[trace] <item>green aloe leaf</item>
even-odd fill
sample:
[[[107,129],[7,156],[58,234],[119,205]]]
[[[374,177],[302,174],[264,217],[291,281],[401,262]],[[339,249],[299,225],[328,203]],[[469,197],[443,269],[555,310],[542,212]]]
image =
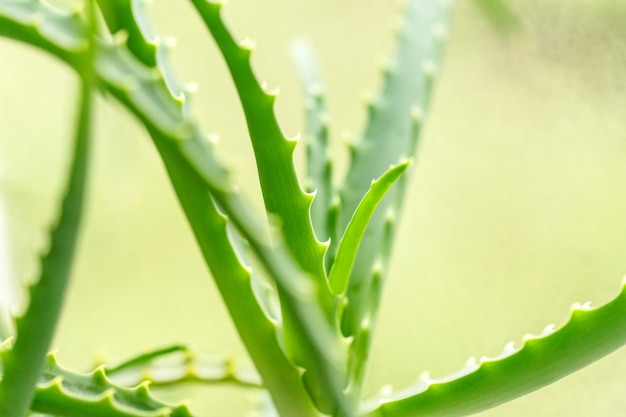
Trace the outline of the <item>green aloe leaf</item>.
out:
[[[351,275],[353,265],[359,246],[370,220],[374,213],[378,205],[392,186],[401,176],[411,163],[407,161],[391,167],[378,179],[372,181],[371,186],[356,209],[339,244],[336,259],[329,274],[329,280],[333,293],[337,295],[343,295],[347,287],[349,278]]]
[[[207,191],[204,184],[175,152],[169,152],[164,148],[172,145],[164,142],[157,145],[160,151],[180,202],[207,264],[230,313],[239,334],[262,378],[264,386],[268,388],[278,409],[287,415],[316,416],[315,411],[300,380],[299,372],[284,355],[277,338],[277,326],[265,314],[258,302],[252,289],[250,268],[242,263],[230,241],[230,236],[227,229],[227,218],[219,212]]]
[[[297,141],[289,139],[283,134],[274,114],[274,103],[278,93],[267,90],[257,79],[253,72],[250,59],[252,48],[249,42],[237,43],[221,18],[221,3],[216,3],[205,0],[191,0],[194,4],[221,51],[234,81],[245,115],[256,159],[260,182],[267,211],[278,219],[279,225],[286,237],[286,243],[303,270],[317,279],[320,295],[326,290],[326,278],[322,260],[327,247],[320,243],[315,236],[309,214],[313,197],[303,191],[296,174],[293,159],[293,154]]]
[[[591,308],[589,303],[573,305],[570,320],[559,329],[549,325],[539,336],[527,335],[521,347],[517,348],[511,343],[495,358],[470,359],[465,367],[455,374],[441,379],[424,378],[415,386],[398,393],[375,400],[371,411],[364,415],[368,417],[450,417],[470,415],[512,400],[550,384],[580,369],[605,356],[626,344],[626,282],[624,282],[620,294],[613,300],[599,307]]]
[[[106,368],[107,376],[119,385],[128,386],[135,386],[147,380],[154,387],[169,387],[189,383],[193,383],[205,385],[216,385],[229,384],[244,388],[263,388],[259,375],[253,370],[240,367],[235,359],[229,356],[225,356],[221,358],[206,358],[199,355],[186,345],[174,345],[140,354],[115,366]]]
[[[423,119],[416,116],[424,113],[429,104],[434,76],[442,58],[443,44],[449,21],[450,7],[444,2],[433,0],[411,0],[406,4],[405,21],[399,30],[397,51],[385,69],[383,86],[380,95],[371,103],[365,131],[352,148],[352,157],[346,178],[340,192],[341,203],[338,221],[337,236],[342,236],[356,208],[369,187],[371,179],[380,177],[390,165],[400,160],[413,158]],[[369,301],[373,295],[371,282],[375,265],[386,265],[391,237],[385,237],[389,211],[396,213],[395,224],[404,187],[397,187],[381,203],[368,228],[368,239],[362,243],[355,264],[348,292],[349,303],[342,329],[349,335],[354,335],[369,309]],[[331,246],[331,257],[336,252],[338,243],[336,238]]]
[[[37,384],[32,404],[32,411],[68,417],[193,417],[186,404],[174,405],[160,401],[151,394],[148,381],[140,384],[133,388],[127,388],[117,385],[110,380],[103,366],[88,374],[82,374],[74,372],[59,365],[54,354],[47,355],[44,368]]]
[[[191,349],[185,345],[172,345],[142,353],[132,357],[112,367],[107,367],[107,374],[110,376],[130,368],[142,367],[159,358],[172,354],[181,352],[186,353]]]
[[[328,254],[330,266],[335,262],[339,243],[337,238],[343,235],[357,206],[368,189],[372,178],[379,178],[390,165],[400,160],[413,158],[427,110],[431,99],[433,83],[441,61],[452,8],[452,2],[433,0],[409,0],[406,4],[405,16],[398,33],[396,53],[385,67],[381,93],[370,104],[366,126],[361,136],[351,148],[351,159],[347,174],[340,191],[340,204],[336,223],[337,227]],[[375,323],[383,283],[388,267],[394,234],[398,224],[406,183],[405,175],[379,204],[367,227],[366,238],[360,245],[346,292],[346,302],[341,324],[343,333],[353,339],[350,356],[351,395],[358,396],[369,351],[371,330]]]
[[[306,165],[306,191],[315,195],[311,208],[311,218],[317,237],[327,242],[332,235],[333,224],[330,215],[333,195],[332,174],[332,164],[329,147],[329,118],[326,108],[323,83],[321,77],[311,44],[302,38],[292,44],[292,54],[301,81],[305,105],[305,126],[303,140],[305,145]]]
[[[6,37],[18,40],[38,47],[47,51],[76,68],[83,66],[84,55],[89,53],[89,42],[87,36],[87,27],[78,12],[67,12],[49,5],[38,0],[3,0],[0,4],[0,35]]]
[[[118,34],[123,31],[128,38],[127,41],[128,48],[141,62],[150,67],[153,67],[157,65],[156,55],[157,51],[157,38],[150,26],[149,22],[143,9],[147,0],[97,0],[98,5],[112,34]]]
[[[87,39],[89,45],[88,52],[79,66],[82,81],[76,127],[72,162],[58,223],[50,232],[50,250],[41,260],[41,271],[37,281],[29,289],[30,301],[26,312],[15,320],[15,340],[11,349],[2,351],[3,374],[0,383],[0,415],[4,417],[23,417],[29,408],[35,390],[35,386],[58,321],[69,280],[81,223],[88,168],[89,141],[91,128],[92,92],[94,81],[93,61],[94,43],[94,35],[89,35]],[[90,21],[94,22],[93,9],[89,8]]]
[[[277,216],[284,237],[283,241],[306,275],[299,274],[286,263],[287,259],[276,265],[276,272],[282,269],[284,275],[291,274],[296,285],[290,293],[279,286],[283,321],[285,347],[293,362],[305,368],[304,381],[318,407],[325,413],[348,412],[350,405],[346,404],[344,395],[345,381],[343,359],[345,349],[336,326],[334,314],[336,302],[330,294],[323,261],[326,246],[320,243],[314,234],[309,214],[312,197],[302,191],[293,164],[295,141],[289,140],[282,134],[273,110],[275,94],[266,92],[253,73],[250,60],[251,48],[247,43],[237,43],[223,22],[221,15],[221,4],[203,0],[191,0],[195,6],[220,49],[235,83],[245,114],[255,155],[266,208],[269,214]],[[313,297],[315,304],[307,303],[305,299]],[[316,309],[321,309],[323,317],[317,317]]]

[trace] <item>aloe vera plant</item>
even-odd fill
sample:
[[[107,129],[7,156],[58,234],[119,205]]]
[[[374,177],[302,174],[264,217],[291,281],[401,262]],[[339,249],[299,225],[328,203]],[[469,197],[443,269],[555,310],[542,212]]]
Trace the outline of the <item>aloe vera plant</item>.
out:
[[[509,343],[498,357],[471,359],[461,371],[439,380],[423,375],[414,386],[364,399],[363,386],[381,296],[406,188],[406,176],[415,155],[444,50],[454,4],[437,0],[408,0],[394,56],[385,69],[381,93],[369,104],[366,127],[352,146],[346,176],[339,186],[333,180],[334,165],[329,156],[329,136],[322,84],[309,45],[297,42],[293,51],[306,97],[306,124],[302,140],[306,149],[306,175],[299,178],[292,158],[298,141],[284,136],[274,111],[275,92],[268,90],[255,74],[250,61],[253,45],[235,38],[224,21],[221,2],[190,0],[226,63],[242,107],[255,157],[266,213],[259,213],[241,192],[229,169],[215,154],[215,145],[192,115],[186,89],[171,68],[164,43],[152,32],[141,0],[87,0],[81,13],[63,10],[39,0],[0,0],[0,35],[34,46],[54,55],[79,74],[81,80],[71,168],[57,222],[50,233],[50,250],[42,257],[39,279],[30,286],[26,311],[0,325],[0,417],[21,417],[31,413],[55,416],[194,416],[188,404],[164,402],[151,393],[151,386],[176,386],[191,382],[207,384],[231,383],[269,393],[270,405],[261,411],[267,415],[296,416],[380,417],[469,415],[511,400],[550,384],[626,344],[626,290],[603,306],[575,305],[567,323],[559,327],[549,326],[538,336],[526,336],[521,347]],[[50,346],[68,285],[79,234],[88,178],[93,96],[97,91],[111,96],[144,126],[162,160],[178,200],[237,331],[254,364],[256,372],[243,372],[230,360],[209,362],[181,345],[140,353],[115,366],[101,366],[86,374],[61,366]],[[159,359],[174,357],[176,361],[159,366]]]

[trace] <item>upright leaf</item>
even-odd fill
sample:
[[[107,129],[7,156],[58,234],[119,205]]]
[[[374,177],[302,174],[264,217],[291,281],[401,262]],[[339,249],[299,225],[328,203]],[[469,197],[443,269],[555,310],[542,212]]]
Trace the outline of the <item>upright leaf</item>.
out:
[[[266,92],[253,73],[250,60],[251,48],[249,44],[236,42],[221,18],[221,4],[203,0],[192,0],[220,49],[235,83],[246,118],[255,155],[266,208],[269,216],[277,216],[282,234],[272,237],[284,243],[305,274],[300,274],[288,264],[293,262],[285,257],[270,273],[292,274],[294,289],[291,293],[284,292],[283,282],[277,281],[281,305],[284,329],[283,334],[286,350],[294,362],[305,369],[304,380],[318,408],[329,414],[342,413],[350,416],[351,405],[345,402],[344,390],[346,382],[344,366],[345,349],[336,328],[335,313],[336,303],[329,290],[323,260],[326,247],[319,242],[314,233],[309,214],[312,197],[302,192],[293,164],[293,154],[295,142],[287,139],[280,130],[273,109],[276,94]],[[321,312],[324,317],[318,321],[316,310]],[[316,301],[306,303],[305,299],[311,297]],[[320,344],[320,335],[325,341],[324,346]]]
[[[34,392],[36,383],[52,339],[61,310],[70,275],[82,217],[84,196],[86,184],[91,116],[92,91],[94,80],[92,61],[94,50],[94,35],[88,36],[89,50],[81,66],[81,86],[79,110],[76,125],[73,158],[68,181],[58,223],[50,232],[50,250],[42,259],[39,280],[29,288],[30,298],[29,306],[24,315],[16,319],[16,339],[11,349],[2,352],[3,374],[0,383],[0,415],[4,417],[23,417],[29,408]],[[93,10],[89,7],[90,21],[93,22]]]
[[[390,167],[378,180],[373,180],[370,188],[363,198],[353,215],[339,244],[336,259],[329,274],[329,281],[334,294],[343,295],[348,284],[348,280],[351,275],[352,267],[360,244],[368,224],[378,205],[389,190],[405,171],[409,165],[409,161]]]
[[[329,147],[329,117],[326,109],[323,84],[310,43],[303,39],[299,39],[292,45],[292,53],[301,81],[305,104],[305,124],[303,140],[305,145],[306,165],[306,191],[315,195],[311,208],[311,218],[317,237],[324,241],[329,240],[332,234],[331,206],[333,197],[332,174],[332,165]]]
[[[315,416],[315,412],[300,380],[298,371],[287,359],[278,343],[276,324],[270,321],[261,308],[252,290],[250,268],[242,263],[229,240],[226,217],[219,212],[205,188],[204,184],[174,151],[168,149],[169,144],[157,142],[157,146],[160,151],[180,202],[198,243],[201,251],[229,311],[240,336],[272,397],[277,408],[287,415]]]
[[[225,25],[221,17],[221,4],[203,0],[192,0],[216,42],[227,64],[241,101],[255,155],[259,177],[266,208],[269,214],[277,217],[288,247],[304,271],[316,279],[321,292],[327,289],[323,259],[326,247],[317,240],[310,219],[310,208],[313,197],[302,190],[293,165],[293,152],[297,142],[284,136],[277,122],[273,108],[277,93],[266,91],[266,87],[260,84],[252,70],[250,58],[252,47],[249,43],[237,43]]]
[[[429,105],[434,77],[441,60],[445,35],[449,24],[450,5],[441,0],[409,0],[406,5],[405,18],[399,32],[396,52],[386,68],[381,93],[370,105],[367,122],[364,131],[351,150],[351,160],[345,180],[340,191],[340,203],[336,231],[328,253],[332,264],[338,247],[338,237],[343,235],[356,208],[368,189],[372,180],[381,176],[389,166],[413,156],[423,121],[421,116]],[[404,176],[380,203],[368,226],[355,261],[346,294],[347,302],[343,316],[342,329],[345,335],[353,338],[352,357],[368,358],[370,330],[374,323],[383,280],[387,270],[394,232],[397,226],[405,185]],[[357,360],[351,365],[352,389],[358,394],[363,377],[364,364]]]

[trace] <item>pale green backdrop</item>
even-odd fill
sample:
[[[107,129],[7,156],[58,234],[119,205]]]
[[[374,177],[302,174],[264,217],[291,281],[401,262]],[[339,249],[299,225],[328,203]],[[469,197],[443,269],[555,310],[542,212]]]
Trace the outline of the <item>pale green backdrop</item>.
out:
[[[519,344],[525,332],[538,333],[549,323],[563,324],[574,301],[601,303],[617,294],[626,264],[626,2],[607,0],[510,1],[519,23],[516,30],[502,33],[477,9],[474,0],[460,0],[453,24],[449,48],[417,159],[375,340],[368,390],[371,394],[387,383],[403,388],[427,369],[434,378],[458,370],[470,356],[495,356],[511,340]],[[94,168],[87,221],[73,283],[55,345],[64,364],[87,369],[98,353],[113,362],[139,350],[176,342],[190,342],[203,352],[246,358],[198,253],[151,142],[137,123],[112,100],[98,101]],[[226,10],[227,21],[238,36],[254,38],[258,46],[253,61],[258,76],[282,90],[276,108],[286,134],[295,135],[302,129],[301,92],[289,52],[290,40],[303,34],[313,41],[325,76],[339,173],[346,159],[345,142],[358,133],[364,114],[363,97],[376,91],[379,65],[391,50],[398,5],[390,1],[358,0],[231,0]],[[77,77],[55,59],[16,43],[0,39],[0,192],[6,203],[15,277],[31,279],[37,270],[34,254],[46,247],[42,232],[51,221],[66,165]],[[171,57],[181,78],[200,86],[193,99],[195,112],[206,130],[220,134],[219,152],[237,171],[245,192],[261,206],[244,120],[233,89],[218,53],[187,1],[160,0],[148,5],[158,33],[179,39]],[[485,417],[546,416],[623,416],[626,405],[626,349],[548,388],[480,415]],[[200,415],[244,416],[256,397],[234,388],[193,388],[192,409]],[[169,394],[173,400],[189,396],[186,391]]]

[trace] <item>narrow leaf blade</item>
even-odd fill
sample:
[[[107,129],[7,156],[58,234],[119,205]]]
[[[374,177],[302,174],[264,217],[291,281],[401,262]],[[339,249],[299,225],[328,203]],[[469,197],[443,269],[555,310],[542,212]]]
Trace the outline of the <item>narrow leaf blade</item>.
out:
[[[50,250],[41,260],[41,271],[37,282],[30,287],[30,301],[26,312],[15,321],[16,335],[15,342],[10,350],[2,352],[3,374],[0,383],[0,414],[4,417],[23,417],[29,408],[37,380],[54,333],[63,303],[70,276],[81,224],[88,166],[89,143],[91,124],[92,91],[94,83],[93,61],[94,45],[94,36],[88,36],[89,52],[81,67],[82,82],[74,142],[73,157],[58,222],[50,234]],[[89,7],[90,21],[93,22],[93,10]]]
[[[357,207],[339,244],[336,258],[329,275],[329,280],[333,293],[337,295],[343,295],[347,287],[359,246],[370,220],[379,204],[395,182],[399,179],[411,163],[407,161],[391,167],[378,179],[373,181],[370,188]]]
[[[303,140],[305,145],[306,167],[306,183],[307,191],[315,194],[311,209],[311,218],[317,237],[324,241],[329,240],[332,234],[329,218],[333,195],[332,176],[332,164],[329,154],[329,118],[326,108],[323,84],[311,44],[302,38],[292,44],[292,55],[299,74],[304,95],[305,109],[305,126]]]

